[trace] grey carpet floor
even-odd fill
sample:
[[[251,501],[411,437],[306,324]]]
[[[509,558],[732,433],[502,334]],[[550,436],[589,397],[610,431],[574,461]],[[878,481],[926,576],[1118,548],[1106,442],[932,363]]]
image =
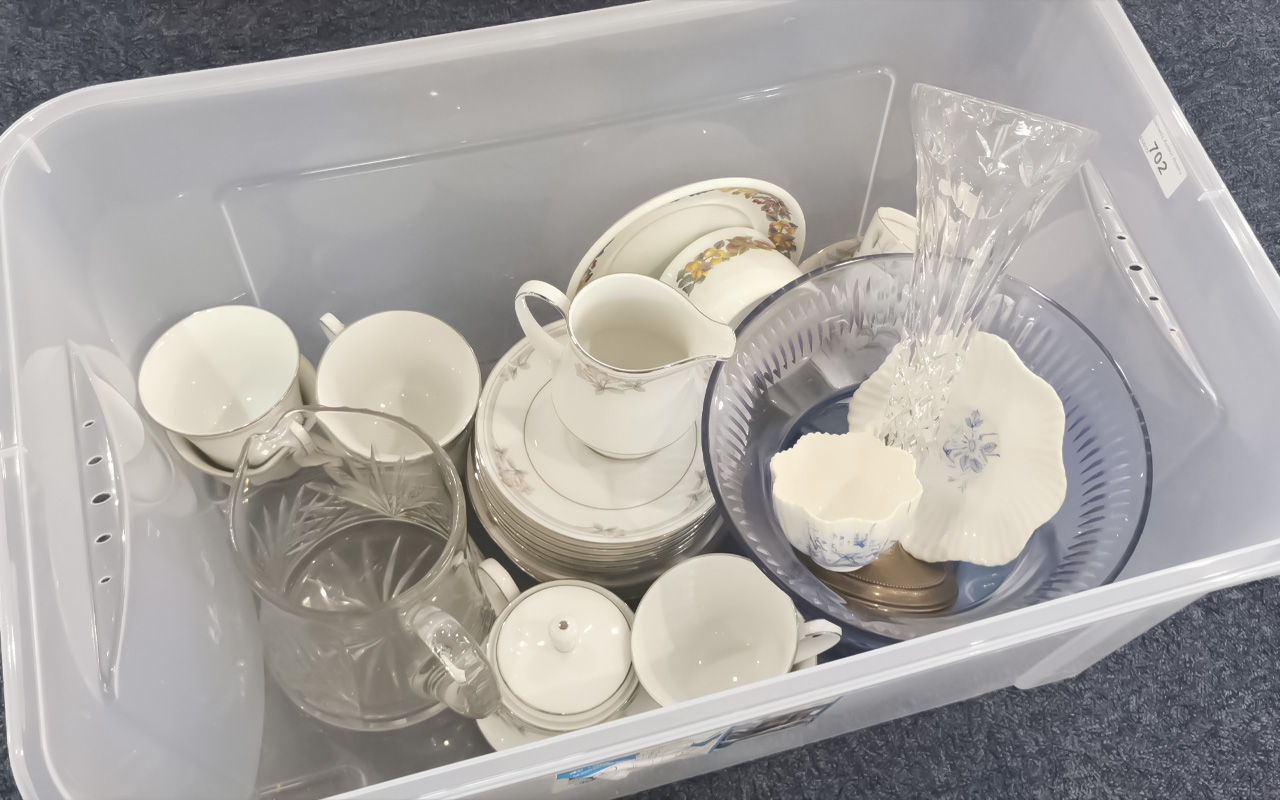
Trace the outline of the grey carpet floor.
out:
[[[1280,797],[1280,583],[1268,581],[1218,593],[1192,606],[1077,678],[1027,692],[1008,690],[644,793],[645,799],[714,797],[913,798]],[[324,51],[611,5],[597,0],[487,0],[419,2],[404,0],[194,0],[176,4],[164,0],[0,1],[0,126],[52,96],[89,84]],[[1124,7],[1273,262],[1280,261],[1280,9],[1272,0],[1124,0]],[[6,751],[0,776],[0,794],[16,797]]]

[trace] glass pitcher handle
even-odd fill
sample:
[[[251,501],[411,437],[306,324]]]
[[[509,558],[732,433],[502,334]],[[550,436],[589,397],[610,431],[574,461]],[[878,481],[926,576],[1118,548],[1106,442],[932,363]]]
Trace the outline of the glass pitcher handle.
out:
[[[492,670],[479,645],[453,616],[438,608],[428,607],[420,610],[411,617],[410,626],[428,647],[434,657],[425,661],[414,676],[412,686],[422,696],[438,700],[464,716],[479,719],[495,713],[500,705],[500,693]]]

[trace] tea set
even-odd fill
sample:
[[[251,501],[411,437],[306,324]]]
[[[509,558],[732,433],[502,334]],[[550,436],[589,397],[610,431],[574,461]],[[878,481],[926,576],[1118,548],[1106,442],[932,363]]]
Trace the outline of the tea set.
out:
[[[699,425],[711,365],[734,355],[734,329],[699,309],[696,299],[731,322],[795,276],[800,209],[783,191],[762,182],[738,179],[685,188],[617,230],[572,297],[538,280],[519,287],[514,310],[527,337],[495,364],[486,382],[468,343],[440,319],[414,311],[385,311],[345,324],[330,312],[316,320],[329,342],[316,368],[300,355],[290,327],[263,309],[229,305],[195,312],[162,335],[142,363],[142,402],[187,461],[231,485],[230,541],[259,597],[267,665],[287,696],[318,719],[347,728],[378,731],[414,723],[446,707],[478,719],[495,744],[550,735],[788,672],[839,643],[839,628],[824,620],[803,621],[787,596],[745,557],[704,553],[725,528],[707,485]],[[683,251],[655,234],[655,226],[676,229],[724,224],[724,232],[694,230],[693,243],[725,241],[745,280],[727,282],[701,246],[688,270]],[[480,558],[465,533],[464,483],[483,526],[509,558],[541,583],[523,594],[498,562]],[[628,271],[639,253],[666,246],[668,279]],[[536,298],[561,313],[563,320],[541,326],[529,309]],[[671,661],[694,656],[698,670]],[[624,599],[643,599],[634,615]]]
[[[802,261],[806,220],[793,195],[766,181],[731,177],[682,186],[642,204],[609,228],[584,255],[565,289],[530,280],[516,291],[513,309],[524,335],[485,376],[469,343],[444,321],[418,311],[388,310],[345,324],[331,312],[316,320],[329,342],[316,368],[302,356],[290,326],[264,309],[232,305],[200,310],[170,327],[147,353],[138,376],[141,402],[185,462],[230,487],[227,510],[231,547],[259,602],[266,665],[291,701],[320,720],[354,730],[386,730],[409,725],[448,708],[474,719],[494,748],[508,747],[786,674],[850,638],[850,622],[874,634],[894,627],[876,615],[906,613],[928,621],[959,613],[967,600],[964,569],[1013,565],[1069,495],[1062,391],[1024,364],[1019,350],[992,332],[928,340],[913,332],[911,310],[937,237],[904,211],[877,210],[860,238],[835,243]],[[957,354],[937,430],[900,441],[902,383],[912,381],[919,351],[942,340]],[[466,530],[468,500],[490,541],[537,584],[523,592],[499,561],[483,558]],[[815,333],[783,342],[780,312]],[[714,551],[731,534],[747,557]],[[533,314],[548,308],[561,318],[542,325]],[[858,313],[822,310],[851,301]],[[739,497],[748,473],[758,488]]]

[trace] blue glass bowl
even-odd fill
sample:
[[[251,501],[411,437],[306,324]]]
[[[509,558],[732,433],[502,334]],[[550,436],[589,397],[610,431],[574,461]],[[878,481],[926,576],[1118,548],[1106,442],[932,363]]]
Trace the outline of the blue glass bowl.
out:
[[[1099,341],[1070,313],[1022,282],[1005,278],[980,327],[1007,340],[1026,365],[1056,389],[1067,413],[1063,452],[1068,480],[1065,502],[1053,518],[1036,530],[1019,557],[996,568],[956,562],[959,597],[948,611],[927,615],[849,606],[804,566],[780,529],[773,507],[768,460],[809,431],[846,432],[847,401],[899,340],[912,256],[886,255],[844,261],[804,275],[765,300],[739,327],[736,355],[713,370],[704,411],[703,442],[710,484],[740,547],[792,596],[804,617],[822,616],[842,626],[846,645],[866,650],[1107,584],[1120,572],[1136,544],[1146,518],[1151,492],[1151,450],[1141,411],[1121,371]]]

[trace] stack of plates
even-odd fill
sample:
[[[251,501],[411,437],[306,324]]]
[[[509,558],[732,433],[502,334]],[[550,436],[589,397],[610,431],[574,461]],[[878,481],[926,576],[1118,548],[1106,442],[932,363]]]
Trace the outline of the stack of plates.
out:
[[[722,526],[706,479],[699,427],[692,423],[686,435],[654,455],[635,460],[607,459],[579,442],[561,423],[552,404],[548,385],[554,366],[524,339],[497,362],[481,395],[476,424],[473,455],[467,477],[469,492],[479,517],[493,540],[519,567],[538,580],[579,579],[599,584],[624,597],[638,597],[652,580],[679,561],[707,549]],[[565,325],[562,321],[546,327],[554,337],[567,337]]]

